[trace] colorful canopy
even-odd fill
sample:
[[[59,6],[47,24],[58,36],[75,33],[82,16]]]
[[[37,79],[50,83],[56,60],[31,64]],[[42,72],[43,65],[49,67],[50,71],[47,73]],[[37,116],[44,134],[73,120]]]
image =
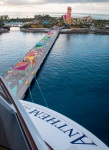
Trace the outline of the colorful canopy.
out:
[[[50,32],[46,34],[49,36],[52,36],[52,33]]]
[[[34,59],[34,56],[26,56],[26,58],[30,60],[31,64]]]
[[[35,47],[39,46],[43,46],[45,43],[41,41],[35,45],[37,46]]]
[[[38,54],[36,52],[32,51],[28,53],[27,56],[36,56]]]
[[[28,68],[28,63],[24,64],[22,62],[22,66],[18,66],[18,64],[15,68],[14,66],[14,69],[19,70],[26,70],[27,66]]]
[[[50,39],[46,36],[41,40],[44,41],[48,41]]]
[[[49,40],[51,36],[47,35],[46,36]]]
[[[18,67],[23,66],[29,63],[25,62],[21,61],[23,62],[19,62],[15,67],[15,68]]]
[[[42,45],[38,46],[36,44],[36,48],[38,49],[35,50],[40,49],[44,47]]]

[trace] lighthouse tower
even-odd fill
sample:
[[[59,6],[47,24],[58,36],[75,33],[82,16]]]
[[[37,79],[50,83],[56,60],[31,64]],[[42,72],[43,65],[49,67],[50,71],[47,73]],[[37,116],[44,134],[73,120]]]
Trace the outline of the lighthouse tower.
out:
[[[72,18],[71,17],[72,8],[71,7],[67,7],[67,11],[66,20],[67,24],[69,24],[70,26]]]

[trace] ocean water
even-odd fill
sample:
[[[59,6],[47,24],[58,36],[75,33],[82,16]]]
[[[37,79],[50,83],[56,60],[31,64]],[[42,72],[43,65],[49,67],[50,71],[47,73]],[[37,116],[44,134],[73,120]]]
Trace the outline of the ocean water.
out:
[[[40,15],[38,14],[43,15],[44,13],[44,15],[48,14],[53,17],[60,17],[66,13],[64,12],[57,13],[55,12],[56,13],[50,12],[38,12],[40,13],[36,12],[1,12],[0,15],[7,15],[11,18],[18,18],[16,17],[21,18],[34,18],[34,15]],[[72,16],[73,18],[86,16],[90,15],[95,19],[103,19],[106,20],[104,19],[109,20],[109,14],[95,14],[81,13],[72,13]]]
[[[11,67],[11,65],[15,65],[20,59],[24,57],[24,55],[30,51],[33,46],[46,34],[40,33],[41,34],[37,33],[26,33],[20,32],[19,28],[15,27],[14,27],[12,28],[11,29],[10,33],[1,34],[0,37],[0,75],[4,76]]]
[[[94,134],[105,143],[109,146],[109,35],[82,34],[61,34],[47,57],[36,77],[48,105],[52,109],[72,119],[90,131]],[[10,65],[18,63],[16,61],[25,55],[35,44],[37,42],[44,36],[44,34],[32,33],[24,33],[17,30],[13,30],[9,33],[0,35],[0,73],[4,76],[9,68],[10,70]],[[46,106],[35,80],[34,79],[30,88],[34,102],[41,105]],[[28,91],[25,98],[26,101],[31,101],[31,97]]]

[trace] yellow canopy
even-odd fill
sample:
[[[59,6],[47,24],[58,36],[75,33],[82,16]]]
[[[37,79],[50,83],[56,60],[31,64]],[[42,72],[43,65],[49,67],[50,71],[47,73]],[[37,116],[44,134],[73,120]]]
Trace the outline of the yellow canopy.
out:
[[[33,56],[26,56],[26,58],[30,60],[31,64],[31,68],[32,67],[34,58],[36,57]]]
[[[26,58],[30,60],[31,63],[34,59],[34,56],[26,56]]]

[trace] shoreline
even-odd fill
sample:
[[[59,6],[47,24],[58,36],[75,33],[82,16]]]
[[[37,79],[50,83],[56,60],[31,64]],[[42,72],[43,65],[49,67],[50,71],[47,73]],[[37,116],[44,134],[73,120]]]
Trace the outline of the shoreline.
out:
[[[31,32],[35,33],[40,32],[45,33],[49,32],[50,29],[46,28],[20,28],[20,31],[25,32]]]
[[[71,29],[61,29],[60,34],[71,34],[75,33],[80,34],[98,34],[109,35],[109,29],[105,30],[106,29],[96,29],[82,28],[73,28]],[[46,33],[50,30],[47,28],[20,28],[20,31],[25,32],[29,32],[38,33],[39,32]]]
[[[6,29],[0,27],[0,35],[4,33],[8,33],[10,31]]]

